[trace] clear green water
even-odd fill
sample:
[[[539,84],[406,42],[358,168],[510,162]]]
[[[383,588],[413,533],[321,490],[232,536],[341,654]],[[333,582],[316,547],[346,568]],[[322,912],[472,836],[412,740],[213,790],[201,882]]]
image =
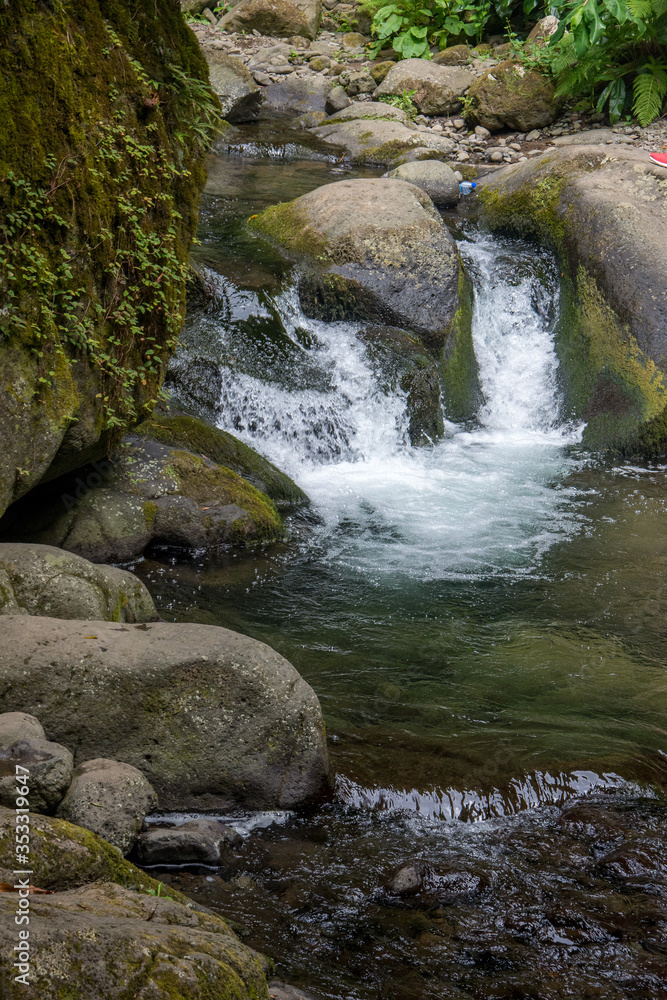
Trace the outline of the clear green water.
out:
[[[221,624],[264,640],[286,656],[315,689],[322,703],[337,780],[335,800],[313,815],[295,816],[250,836],[216,873],[174,872],[169,879],[243,925],[245,939],[275,957],[283,976],[333,1000],[450,997],[658,997],[664,995],[667,885],[664,866],[667,677],[665,667],[667,534],[665,468],[613,464],[581,453],[567,415],[550,338],[557,319],[557,283],[550,258],[521,243],[489,242],[468,222],[450,220],[478,278],[478,356],[484,361],[486,405],[475,426],[449,427],[446,442],[416,454],[405,442],[402,400],[386,396],[352,329],[312,324],[295,307],[288,266],[246,232],[242,220],[268,204],[340,177],[331,161],[278,155],[275,132],[266,140],[274,157],[222,155],[212,163],[210,191],[202,215],[202,261],[220,276],[218,303],[191,319],[176,370],[181,391],[203,357],[223,378],[189,399],[288,469],[314,500],[309,517],[292,517],[290,543],[258,555],[178,562],[158,553],[134,567],[148,583],[164,618]],[[393,870],[415,859],[428,870],[423,889],[408,899],[387,888]]]

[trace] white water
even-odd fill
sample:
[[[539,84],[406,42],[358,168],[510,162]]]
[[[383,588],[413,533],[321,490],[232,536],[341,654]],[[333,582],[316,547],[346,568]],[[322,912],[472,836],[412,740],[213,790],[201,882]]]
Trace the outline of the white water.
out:
[[[321,518],[322,559],[372,577],[389,574],[427,579],[474,577],[501,572],[533,573],[543,551],[574,527],[567,506],[568,491],[558,484],[574,465],[566,447],[580,439],[580,431],[562,420],[553,332],[557,314],[556,291],[544,288],[536,276],[540,263],[527,248],[505,250],[489,236],[461,246],[475,280],[474,341],[484,399],[475,428],[447,424],[447,438],[430,448],[412,448],[408,442],[405,400],[398,394],[385,395],[377,383],[364,346],[352,324],[326,324],[304,318],[293,291],[276,300],[288,336],[302,344],[296,329],[307,330],[315,346],[303,349],[326,376],[330,389],[292,391],[234,371],[225,371],[220,424],[246,440],[292,476],[310,496]]]

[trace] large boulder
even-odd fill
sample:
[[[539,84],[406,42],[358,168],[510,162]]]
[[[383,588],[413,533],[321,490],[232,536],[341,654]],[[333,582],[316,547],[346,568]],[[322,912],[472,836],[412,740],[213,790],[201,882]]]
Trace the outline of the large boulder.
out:
[[[498,131],[506,126],[524,133],[550,125],[559,115],[561,103],[556,96],[555,87],[549,78],[536,71],[527,69],[522,63],[506,60],[489,70],[470,87],[465,117],[467,122],[485,127],[492,132]]]
[[[49,896],[30,896],[29,937],[24,951],[12,951],[14,941],[19,943],[19,927],[14,923],[18,899],[15,893],[0,894],[0,925],[3,941],[13,943],[0,951],[0,993],[5,1000],[61,1000],[66,997],[90,1000],[168,1000],[205,1000],[221,997],[237,1000],[270,1000],[261,957],[239,941],[224,920],[210,913],[196,912],[171,899],[140,894],[112,883],[103,883]],[[25,979],[16,980],[25,971]]]
[[[153,621],[158,617],[153,601],[145,585],[130,572],[112,567],[95,565],[81,557],[49,545],[14,543],[0,543],[0,615],[21,613],[69,619],[80,619],[132,622]]]
[[[381,178],[374,180],[347,180],[323,186],[291,202],[268,208],[251,225],[275,240],[301,263],[300,296],[305,313],[328,320],[360,319],[410,330],[429,346],[441,347],[449,336],[459,304],[460,259],[454,243],[430,199],[418,188],[399,180]]]
[[[258,117],[263,98],[261,89],[254,80],[251,74],[242,61],[219,50],[207,49],[206,56],[209,68],[210,84],[220,100],[223,117],[230,123],[255,121]]]
[[[311,130],[326,143],[345,149],[354,162],[386,166],[400,156],[418,147],[433,149],[435,155],[449,156],[457,146],[448,138],[417,129],[404,112],[381,102],[355,103],[335,114]]]
[[[321,15],[321,0],[242,0],[218,21],[218,26],[227,32],[248,32],[257,31],[265,36],[288,37],[300,35],[313,40],[318,32]]]
[[[283,524],[272,501],[240,476],[197,452],[164,444],[150,438],[132,435],[125,439],[123,447],[103,466],[98,462],[101,473],[88,468],[55,484],[55,492],[48,487],[14,510],[4,532],[14,536],[57,546],[92,560],[124,562],[139,557],[149,546],[156,545],[178,549],[215,551],[232,546],[246,546],[276,541],[284,536]]]
[[[557,339],[563,384],[571,411],[586,424],[583,441],[591,446],[650,456],[664,455],[667,451],[667,258],[663,250],[667,239],[667,175],[651,163],[644,150],[604,146],[563,146],[521,163],[501,169],[478,188],[480,202],[491,227],[539,238],[553,246],[559,255],[563,277],[562,320]]]
[[[197,207],[205,179],[206,118],[215,110],[216,100],[208,88],[206,63],[174,0],[134,0],[131,6],[94,0],[64,0],[39,11],[26,4],[3,5],[0,32],[0,218],[15,217],[13,236],[3,238],[0,260],[0,421],[4,433],[0,460],[0,511],[38,484],[102,456],[110,438],[146,417],[152,408],[184,317],[185,266],[197,223]]]
[[[157,807],[157,797],[153,788],[141,772],[133,766],[114,760],[97,758],[80,764],[71,776],[71,783],[57,810],[58,816],[72,823],[92,831],[105,839],[125,855],[130,851],[142,827],[146,815]]]
[[[419,160],[405,163],[388,172],[385,176],[402,180],[415,185],[425,192],[436,205],[452,205],[458,203],[460,196],[459,183],[451,167],[438,160]]]
[[[74,749],[76,762],[103,756],[136,766],[155,787],[162,809],[221,809],[239,803],[258,808],[289,808],[321,794],[327,785],[328,767],[322,713],[314,692],[284,658],[263,643],[216,626],[162,623],[135,626],[7,616],[3,620],[0,671],[6,710],[37,713],[51,737]]]
[[[406,59],[395,64],[389,71],[378,88],[374,91],[374,96],[391,95],[400,97],[404,92],[410,93],[410,99],[422,114],[431,115],[449,115],[460,110],[463,97],[476,79],[475,75],[468,70],[457,66],[443,66],[429,60],[419,59]]]

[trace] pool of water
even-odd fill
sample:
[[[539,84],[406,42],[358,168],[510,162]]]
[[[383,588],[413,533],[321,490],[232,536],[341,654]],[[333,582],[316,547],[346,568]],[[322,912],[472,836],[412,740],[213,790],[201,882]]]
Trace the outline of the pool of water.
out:
[[[221,624],[262,639],[283,653],[313,686],[322,703],[336,778],[334,800],[314,814],[286,816],[250,832],[218,872],[173,871],[168,879],[238,922],[246,939],[278,960],[281,975],[333,1000],[450,997],[659,997],[667,968],[664,852],[667,686],[663,651],[667,626],[665,468],[606,462],[581,450],[581,428],[570,419],[554,342],[559,317],[557,268],[549,254],[521,241],[493,238],[479,230],[468,207],[445,215],[475,282],[474,338],[483,398],[475,419],[464,425],[447,422],[445,439],[427,448],[410,447],[404,397],[388,388],[356,326],[313,322],[301,314],[289,265],[244,227],[249,214],[343,176],[335,155],[299,145],[298,134],[272,122],[267,131],[239,130],[213,160],[202,216],[200,262],[216,292],[212,302],[190,315],[171,380],[182,398],[282,466],[312,498],[309,512],[291,516],[289,542],[258,554],[178,562],[159,552],[133,568],[147,581],[164,618]],[[419,889],[405,896],[391,882],[396,870],[411,864],[418,873]]]

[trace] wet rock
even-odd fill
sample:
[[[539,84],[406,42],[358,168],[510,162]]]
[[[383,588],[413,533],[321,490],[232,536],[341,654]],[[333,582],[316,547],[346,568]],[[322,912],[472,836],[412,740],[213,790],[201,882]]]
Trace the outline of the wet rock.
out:
[[[238,803],[254,808],[288,808],[318,796],[327,786],[328,766],[321,709],[314,693],[289,662],[263,643],[215,626],[163,623],[135,626],[98,622],[94,625],[48,619],[7,616],[3,620],[3,643],[0,649],[0,678],[6,692],[4,706],[11,711],[36,711],[51,736],[74,749],[77,760],[99,757],[122,761],[139,769],[156,789],[162,809],[219,809]]]
[[[267,209],[252,223],[301,261],[300,297],[306,314],[327,320],[364,319],[413,331],[426,344],[435,348],[445,343],[458,308],[459,257],[454,244],[431,200],[415,186],[395,179],[343,181],[321,187],[292,202]],[[398,123],[359,122],[367,128],[380,124],[403,129]]]
[[[330,80],[317,74],[311,74],[305,77],[290,76],[283,80],[271,83],[265,90],[265,96],[267,103],[278,110],[291,111],[301,114],[316,111],[324,111],[329,94],[332,88],[332,84]]]
[[[325,107],[325,111],[327,115],[332,115],[341,110],[347,107],[352,103],[343,86],[338,85],[333,87],[326,98]]]
[[[32,896],[30,902],[30,954],[28,986],[14,980],[15,971],[0,970],[0,987],[5,1000],[60,1000],[65,996],[121,1000],[128,996],[128,983],[141,984],[139,993],[132,984],[132,996],[148,998],[169,997],[198,1000],[210,997],[234,996],[235,1000],[266,1000],[268,995],[261,957],[241,943],[223,920],[213,914],[196,912],[171,899],[140,894],[108,882],[52,896]],[[0,926],[4,940],[13,940],[17,929],[14,920],[17,900],[12,893],[0,895]]]
[[[404,91],[414,91],[410,98],[421,113],[428,115],[448,115],[460,109],[462,97],[475,81],[476,77],[468,70],[457,67],[442,66],[428,60],[418,59],[406,59],[394,65],[375,92],[374,96],[387,95],[401,96]]]
[[[157,614],[152,598],[143,583],[129,572],[112,567],[95,565],[83,558],[49,545],[14,543],[0,543],[0,615],[20,613],[70,619],[140,622],[156,620]]]
[[[36,736],[26,736],[14,742],[0,752],[0,804],[12,808],[16,806],[17,785],[28,788],[27,798],[32,812],[52,813],[67,791],[73,777],[73,755],[66,747]],[[17,778],[17,767],[21,768],[20,774],[25,777],[25,784]]]
[[[387,887],[388,891],[396,895],[407,896],[416,894],[422,889],[427,868],[424,862],[419,862],[406,865],[398,869],[389,879],[387,883]]]
[[[218,21],[218,27],[227,32],[246,32],[257,31],[264,36],[289,37],[293,35],[300,35],[312,40],[316,37],[321,17],[321,0],[242,0]]]
[[[421,160],[413,162],[406,163],[388,172],[385,176],[396,178],[414,184],[426,193],[436,205],[451,205],[457,203],[460,197],[459,183],[456,178],[452,169],[448,165],[437,160]]]
[[[272,1000],[316,1000],[313,994],[277,980],[269,981],[269,995]]]
[[[488,886],[488,879],[482,874],[468,870],[448,868],[444,866],[433,865],[425,861],[416,861],[401,867],[387,880],[386,887],[390,893],[405,898],[421,896],[421,902],[436,901],[444,905],[473,896]]]
[[[466,65],[472,61],[472,51],[469,46],[463,44],[451,46],[437,53],[433,58],[433,62],[437,65],[451,66],[462,65]]]
[[[243,62],[239,59],[215,50],[207,50],[206,55],[209,68],[209,75],[211,86],[218,96],[222,106],[222,116],[230,123],[256,121],[263,99],[262,92]]]
[[[131,765],[110,759],[96,758],[79,765],[74,772],[70,786],[57,811],[58,817],[85,828],[104,838],[124,855],[130,851],[141,829],[145,816],[157,807],[157,797],[154,790],[141,771]]]
[[[220,864],[224,847],[239,843],[241,838],[230,828],[212,820],[200,819],[187,822],[177,827],[151,827],[139,836],[136,846],[137,860],[142,865],[169,865],[195,863],[214,865]]]
[[[93,485],[85,469],[74,479],[64,479],[40,496],[37,503],[26,502],[25,508],[17,509],[8,530],[15,536],[51,544],[97,561],[128,561],[139,556],[153,544],[188,550],[216,551],[223,547],[275,541],[283,536],[282,522],[271,500],[234,472],[197,452],[167,445],[151,438],[132,435],[124,440],[122,449],[109,461],[101,485],[98,476]]]
[[[561,103],[555,94],[555,88],[550,79],[533,70],[527,70],[522,64],[507,60],[490,70],[473,83],[468,94],[468,106],[465,114],[467,122],[483,126],[494,133],[506,126],[524,133],[551,124],[559,114]]]

